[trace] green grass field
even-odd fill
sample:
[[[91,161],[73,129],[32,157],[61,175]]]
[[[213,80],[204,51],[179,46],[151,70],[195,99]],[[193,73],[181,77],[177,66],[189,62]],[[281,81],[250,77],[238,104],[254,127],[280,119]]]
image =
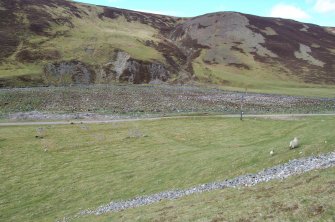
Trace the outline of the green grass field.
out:
[[[96,207],[114,200],[128,199],[138,195],[150,194],[170,189],[184,188],[203,183],[222,180],[247,173],[253,173],[274,165],[286,162],[290,159],[332,151],[335,147],[335,137],[334,133],[335,117],[323,117],[303,118],[290,120],[258,119],[251,118],[244,120],[214,117],[190,117],[183,119],[171,119],[107,124],[47,126],[0,127],[0,221],[54,221],[65,216],[72,216],[82,210]],[[298,150],[288,150],[288,141],[297,135],[303,142]],[[185,215],[179,214],[186,219],[196,208],[183,202],[174,203],[185,208]],[[209,193],[200,198],[211,200],[218,195]],[[139,210],[124,211],[130,219]],[[232,214],[239,211],[239,205],[230,205]],[[203,215],[213,215],[210,207],[205,207]],[[148,219],[159,219],[160,215],[148,214]],[[196,200],[198,196],[190,196],[186,201]],[[146,207],[149,212],[161,206]],[[269,153],[274,148],[276,155],[270,157]],[[123,212],[114,216],[121,220]],[[335,171],[327,171],[325,176],[330,175]],[[235,189],[232,193],[238,195],[240,191]],[[244,198],[235,196],[241,203]],[[281,201],[281,194],[274,197]],[[196,214],[191,220],[200,217]],[[101,218],[92,217],[90,221]],[[216,204],[221,205],[218,198]]]

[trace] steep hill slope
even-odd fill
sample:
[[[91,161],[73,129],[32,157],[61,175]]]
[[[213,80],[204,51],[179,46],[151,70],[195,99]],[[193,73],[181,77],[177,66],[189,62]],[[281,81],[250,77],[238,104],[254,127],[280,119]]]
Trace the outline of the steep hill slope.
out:
[[[266,18],[232,12],[213,13],[193,18],[179,18],[105,7],[82,4],[63,0],[0,0],[0,44],[2,48],[0,55],[0,86],[56,85],[125,82],[131,83],[168,82],[194,82],[216,84],[232,87],[260,89],[272,86],[283,87],[290,87],[294,85],[300,87],[312,84],[335,85],[335,38],[334,29],[282,19]]]
[[[322,27],[310,24],[304,24],[289,20],[265,18],[237,13],[227,12],[221,13],[209,14],[191,19],[179,25],[172,31],[171,36],[182,47],[187,49],[190,41],[198,43],[192,47],[193,51],[202,49],[199,57],[195,60],[197,64],[214,68],[219,67],[221,71],[229,67],[236,67],[244,70],[245,73],[262,72],[267,73],[263,76],[280,75],[282,78],[284,74],[292,78],[296,78],[305,82],[318,83],[327,83],[334,84],[335,80],[333,72],[335,67],[333,65],[335,36],[329,33]]]

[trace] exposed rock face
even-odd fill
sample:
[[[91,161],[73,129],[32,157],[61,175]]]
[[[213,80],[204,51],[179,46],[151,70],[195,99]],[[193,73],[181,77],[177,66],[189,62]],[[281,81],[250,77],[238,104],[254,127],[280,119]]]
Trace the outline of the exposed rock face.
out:
[[[48,64],[44,67],[44,71],[46,79],[49,84],[61,85],[65,85],[73,83],[76,84],[87,84],[94,83],[95,75],[95,73],[93,69],[92,69],[87,65],[81,62],[77,61],[65,61],[58,63]]]
[[[115,62],[113,62],[114,67],[113,68],[114,73],[115,71],[116,77],[118,80],[120,77],[123,73],[126,68],[127,68],[128,64],[128,60],[130,59],[130,55],[127,53],[120,51],[122,52],[118,52],[117,55]]]
[[[115,60],[102,66],[102,68],[93,67],[78,61],[65,61],[57,63],[53,63],[47,64],[44,68],[45,77],[48,84],[55,85],[84,84],[99,83],[122,82],[133,83],[135,84],[157,82],[166,82],[170,76],[170,72],[165,67],[165,66],[159,63],[142,61],[131,58],[129,54],[125,52],[119,51],[116,55]]]
[[[131,58],[129,54],[125,52],[120,51],[116,53],[116,60],[105,65],[103,71],[105,78],[113,80],[119,82],[125,82],[137,84],[142,83],[150,83],[151,81],[155,81],[159,80],[164,82],[168,80],[170,73],[165,67],[165,66],[159,63],[153,62],[149,62],[138,60]]]
[[[127,63],[126,69],[124,70],[122,75],[121,75],[119,80],[122,82],[126,82],[138,84],[139,83],[148,83],[156,80],[167,81],[168,77],[169,77],[169,73],[162,64],[146,62],[135,60],[129,60]]]

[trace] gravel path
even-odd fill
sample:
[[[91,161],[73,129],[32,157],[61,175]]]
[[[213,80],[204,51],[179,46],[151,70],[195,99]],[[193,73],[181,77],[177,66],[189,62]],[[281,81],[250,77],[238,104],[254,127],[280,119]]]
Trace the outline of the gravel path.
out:
[[[75,120],[67,119],[63,119],[67,121],[61,121],[57,120],[52,122],[50,121],[40,121],[28,122],[22,121],[0,122],[0,127],[11,126],[23,126],[46,125],[58,125],[81,124],[104,124],[120,122],[127,122],[142,121],[146,121],[144,120],[150,121],[166,119],[175,119],[198,118],[214,117],[231,118],[240,118],[240,115],[211,115],[203,116],[205,115],[193,116],[181,116],[159,117],[149,116],[137,118],[128,117],[126,118],[110,116],[107,115],[101,116],[96,115],[96,119]],[[260,118],[281,119],[292,119],[300,117],[323,116],[335,116],[335,113],[330,113],[326,114],[265,114],[247,115],[243,115],[244,118]]]
[[[243,186],[252,186],[262,182],[267,182],[276,179],[283,179],[293,175],[304,173],[316,169],[322,169],[335,166],[335,151],[330,153],[292,160],[287,163],[269,168],[254,174],[243,175],[235,178],[223,181],[204,184],[181,190],[172,190],[145,196],[140,196],[129,200],[113,202],[101,206],[94,210],[89,210],[81,211],[78,216],[91,214],[98,215],[104,214],[110,212],[116,212],[130,208],[134,208],[155,203],[164,200],[171,200],[176,199],[196,193],[200,193],[213,190]]]

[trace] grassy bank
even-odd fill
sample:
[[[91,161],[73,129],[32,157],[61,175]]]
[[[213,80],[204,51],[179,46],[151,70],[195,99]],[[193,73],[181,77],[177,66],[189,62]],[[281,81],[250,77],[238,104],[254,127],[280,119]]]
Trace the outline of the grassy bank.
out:
[[[335,221],[335,201],[333,197],[335,194],[334,183],[335,168],[325,170],[320,170],[293,177],[282,181],[273,181],[269,183],[260,184],[254,187],[235,189],[229,189],[194,195],[173,201],[164,201],[160,203],[135,209],[130,209],[123,212],[115,213],[99,216],[92,216],[82,217],[73,221],[183,221],[256,221]]]
[[[107,124],[48,126],[4,127],[0,128],[0,168],[2,173],[0,177],[0,221],[52,221],[88,208],[94,208],[109,201],[129,198],[139,195],[150,194],[169,189],[184,188],[203,183],[231,178],[241,174],[250,173],[299,157],[331,151],[335,149],[335,137],[333,133],[335,117],[318,117],[287,120],[259,119],[248,119],[244,120],[206,117],[174,119]],[[301,137],[302,147],[289,152],[287,142],[295,136]],[[268,152],[275,150],[276,155],[271,157]]]

